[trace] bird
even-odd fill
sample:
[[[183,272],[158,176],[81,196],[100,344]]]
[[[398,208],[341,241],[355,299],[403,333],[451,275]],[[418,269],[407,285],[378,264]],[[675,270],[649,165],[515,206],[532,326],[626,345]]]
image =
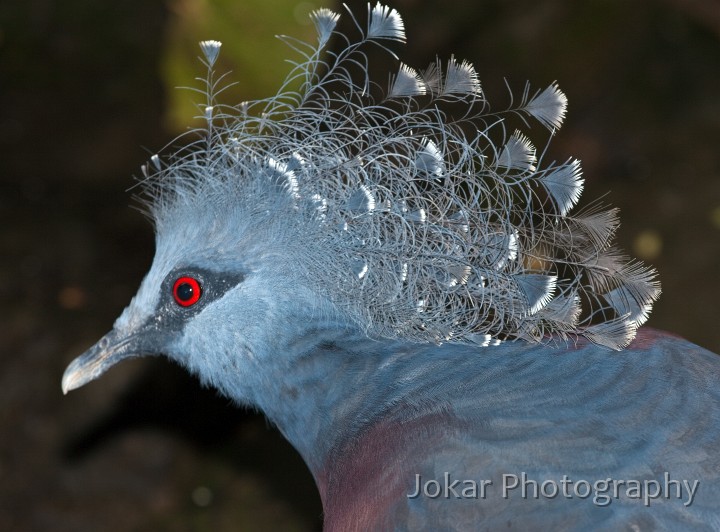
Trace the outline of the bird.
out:
[[[88,383],[125,358],[161,355],[173,360],[239,406],[259,409],[303,457],[318,486],[325,530],[587,530],[720,530],[720,357],[671,333],[643,327],[661,290],[655,269],[627,256],[614,244],[619,212],[596,201],[578,208],[584,184],[579,160],[549,161],[547,146],[563,124],[568,100],[555,82],[542,90],[525,89],[505,107],[491,107],[472,63],[452,57],[419,70],[402,62],[394,49],[407,42],[403,20],[396,9],[377,2],[362,19],[346,7],[350,30],[337,29],[341,14],[325,8],[311,12],[315,42],[282,37],[295,55],[284,83],[273,97],[230,105],[220,102],[226,77],[215,72],[222,42],[202,41],[201,127],[191,130],[180,146],[150,157],[139,180],[144,208],[156,228],[156,256],[138,291],[106,336],[68,365],[61,382],[64,394]],[[369,77],[370,50],[391,56],[397,67],[384,84]]]

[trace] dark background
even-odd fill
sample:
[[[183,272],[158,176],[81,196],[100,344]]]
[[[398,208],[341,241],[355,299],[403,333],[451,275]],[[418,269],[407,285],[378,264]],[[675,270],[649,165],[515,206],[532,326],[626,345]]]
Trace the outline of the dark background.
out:
[[[177,134],[172,127],[172,79],[165,62],[183,39],[198,40],[182,25],[195,19],[192,0],[100,2],[76,0],[14,0],[0,5],[0,394],[0,530],[311,530],[320,527],[320,507],[311,479],[297,455],[259,415],[238,410],[163,359],[125,362],[94,383],[63,398],[59,382],[66,364],[106,332],[134,292],[153,256],[152,226],[134,209],[128,189],[148,156]],[[606,201],[622,208],[621,246],[659,268],[664,291],[649,325],[670,330],[719,353],[720,239],[720,3],[714,0],[560,0],[427,2],[400,0],[393,3],[405,18],[409,45],[399,53],[406,63],[423,69],[433,58],[454,55],[474,62],[488,94],[503,97],[503,78],[519,88],[526,79],[540,89],[556,79],[570,99],[568,120],[552,144],[555,154],[583,159],[587,183],[584,202],[610,191]],[[298,34],[296,23],[285,18],[280,28],[265,14],[249,12],[237,1],[235,20],[265,36],[281,33]],[[222,17],[226,26],[202,37],[233,41],[232,18]],[[286,0],[266,3],[279,14],[296,8]],[[259,42],[247,55],[264,60],[264,45]],[[233,76],[249,82],[241,59]],[[276,62],[267,66],[282,74],[287,65]],[[362,19],[364,2],[350,2]]]

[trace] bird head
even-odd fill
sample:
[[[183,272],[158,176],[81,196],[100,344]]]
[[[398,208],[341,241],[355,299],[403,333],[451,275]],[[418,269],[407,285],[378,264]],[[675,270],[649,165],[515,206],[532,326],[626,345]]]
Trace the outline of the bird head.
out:
[[[395,338],[415,342],[459,342],[483,346],[506,339],[532,341],[580,336],[617,350],[630,342],[660,292],[653,270],[626,259],[611,243],[617,225],[616,212],[595,206],[573,214],[584,185],[579,161],[546,162],[524,132],[508,132],[508,121],[537,122],[552,136],[563,123],[567,100],[556,84],[532,93],[527,85],[521,97],[504,110],[491,110],[472,64],[454,59],[417,71],[402,63],[384,92],[369,77],[364,47],[376,44],[394,56],[388,45],[405,40],[403,21],[395,10],[379,4],[370,8],[364,26],[351,14],[360,37],[340,36],[345,48],[323,55],[340,15],[323,8],[311,14],[318,42],[304,46],[286,39],[300,55],[278,95],[230,108],[218,104],[214,65],[221,46],[216,40],[201,43],[207,74],[204,122],[196,140],[168,157],[152,156],[143,185],[156,232],[156,257],[139,291],[107,336],[69,366],[62,381],[64,391],[80,387],[126,357],[164,353],[239,400],[252,402],[268,382],[268,368],[291,363],[289,346],[312,331],[347,327],[377,338]]]
[[[156,253],[152,265],[134,298],[116,321],[112,330],[67,368],[61,385],[65,393],[98,377],[114,364],[126,358],[149,355],[165,355],[198,374],[204,382],[218,388],[237,399],[251,401],[256,382],[270,369],[269,355],[284,350],[307,324],[310,315],[329,323],[333,307],[310,288],[297,257],[309,252],[311,243],[299,239],[295,231],[303,224],[299,219],[294,222],[283,190],[253,196],[235,180],[206,179],[213,169],[176,165],[167,170],[173,175],[162,177],[164,187],[153,189],[151,212],[156,228]],[[188,179],[191,172],[202,172],[203,179]],[[253,172],[262,174],[263,169],[253,168]]]

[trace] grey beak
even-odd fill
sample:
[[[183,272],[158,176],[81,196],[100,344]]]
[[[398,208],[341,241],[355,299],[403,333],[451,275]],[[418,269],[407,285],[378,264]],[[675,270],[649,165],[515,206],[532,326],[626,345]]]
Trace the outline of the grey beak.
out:
[[[81,386],[97,378],[114,365],[124,359],[157,353],[157,349],[152,349],[150,344],[154,344],[152,335],[147,335],[149,331],[140,329],[137,333],[125,334],[120,334],[117,330],[113,330],[101,338],[96,344],[74,360],[65,370],[62,380],[62,389],[64,394]]]

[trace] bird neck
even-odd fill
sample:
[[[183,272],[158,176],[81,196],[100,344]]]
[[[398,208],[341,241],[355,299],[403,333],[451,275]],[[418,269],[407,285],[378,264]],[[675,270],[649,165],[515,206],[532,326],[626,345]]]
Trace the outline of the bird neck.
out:
[[[275,375],[267,377],[267,382],[275,382],[272,392],[257,398],[259,407],[299,452],[313,472],[321,468],[332,448],[343,438],[356,429],[363,415],[372,416],[386,401],[385,393],[369,394],[383,389],[380,383],[387,344],[371,340],[361,333],[343,328],[330,327],[305,331],[305,335],[294,338],[283,350],[272,370]]]
[[[275,368],[273,392],[263,395],[258,405],[302,456],[313,474],[322,493],[329,477],[335,475],[335,465],[345,463],[348,451],[356,442],[381,429],[391,435],[398,432],[400,424],[425,423],[429,417],[447,414],[453,409],[447,392],[447,367],[461,373],[472,367],[472,372],[482,374],[485,366],[498,366],[498,355],[482,354],[448,345],[420,344],[394,340],[372,340],[360,332],[329,328],[310,331],[287,346],[289,356],[279,357],[288,362]]]

